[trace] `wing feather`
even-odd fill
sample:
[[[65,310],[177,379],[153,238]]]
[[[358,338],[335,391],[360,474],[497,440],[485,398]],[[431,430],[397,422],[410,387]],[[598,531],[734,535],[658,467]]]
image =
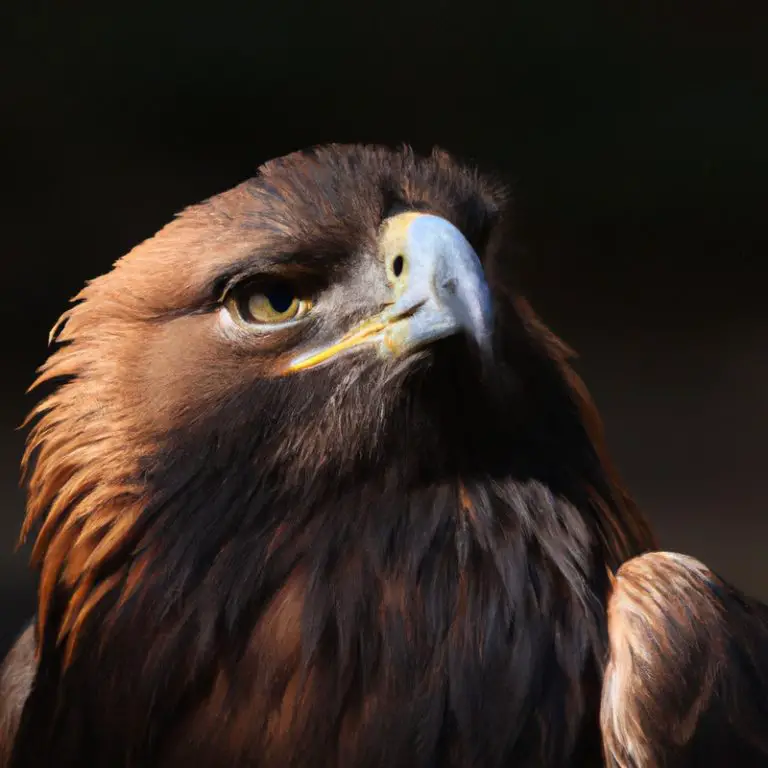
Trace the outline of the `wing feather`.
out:
[[[608,610],[610,653],[602,694],[601,725],[607,766],[631,768],[686,766],[768,765],[768,607],[740,593],[696,559],[674,553],[656,552],[631,559],[620,568],[615,578]]]
[[[37,668],[37,646],[35,638],[35,624],[33,621],[19,637],[0,668],[0,768],[5,768],[10,762],[14,741],[24,706],[31,689]]]

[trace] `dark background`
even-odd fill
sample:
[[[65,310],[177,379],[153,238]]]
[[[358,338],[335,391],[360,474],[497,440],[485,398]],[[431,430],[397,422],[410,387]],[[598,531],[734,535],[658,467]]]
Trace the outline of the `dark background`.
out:
[[[46,334],[72,294],[184,206],[236,184],[269,157],[321,141],[409,142],[426,151],[435,143],[506,175],[514,186],[525,253],[520,265],[525,292],[552,327],[582,354],[579,366],[604,413],[611,446],[632,489],[657,526],[665,546],[694,554],[749,591],[768,599],[764,464],[768,414],[768,283],[763,266],[768,246],[768,15],[765,2],[535,0],[494,4],[482,1],[367,5],[341,1],[243,4],[158,2],[153,9],[107,3],[5,3],[0,13],[3,180],[8,200],[2,207],[2,404],[0,418],[0,651],[33,609],[33,582],[26,569],[27,552],[11,555],[24,507],[16,476],[24,434],[14,430],[33,401],[23,393],[46,354]]]

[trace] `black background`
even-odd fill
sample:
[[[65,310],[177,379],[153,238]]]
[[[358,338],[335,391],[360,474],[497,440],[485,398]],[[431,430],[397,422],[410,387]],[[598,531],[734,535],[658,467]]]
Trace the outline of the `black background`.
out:
[[[525,252],[521,264],[524,291],[551,326],[581,353],[580,369],[602,409],[613,451],[632,489],[657,525],[664,546],[696,555],[754,594],[768,598],[764,473],[768,419],[768,311],[764,263],[768,244],[768,12],[757,2],[531,0],[527,2],[413,2],[401,5],[340,2],[158,3],[142,5],[6,2],[0,13],[3,178],[7,201],[2,207],[2,405],[0,415],[0,651],[33,609],[33,582],[23,552],[12,554],[24,504],[16,481],[24,434],[15,430],[33,401],[23,393],[45,356],[47,331],[84,280],[108,269],[116,258],[161,227],[177,210],[247,178],[264,159],[322,141],[408,142],[425,151],[435,144],[504,174],[513,183]]]

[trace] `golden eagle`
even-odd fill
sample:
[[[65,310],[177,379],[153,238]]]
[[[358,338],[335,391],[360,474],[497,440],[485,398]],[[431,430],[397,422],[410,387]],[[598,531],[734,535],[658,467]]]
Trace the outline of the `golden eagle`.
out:
[[[768,763],[768,658],[766,609],[737,593],[696,561],[661,552],[606,456],[596,410],[568,363],[570,353],[514,291],[515,232],[503,186],[441,152],[422,158],[411,151],[335,144],[267,162],[253,179],[187,210],[84,289],[52,334],[60,344],[38,377],[59,384],[35,409],[25,460],[29,504],[23,534],[36,530],[33,560],[41,572],[36,622],[20,639],[1,670],[0,749],[6,766],[372,768],[760,765]]]

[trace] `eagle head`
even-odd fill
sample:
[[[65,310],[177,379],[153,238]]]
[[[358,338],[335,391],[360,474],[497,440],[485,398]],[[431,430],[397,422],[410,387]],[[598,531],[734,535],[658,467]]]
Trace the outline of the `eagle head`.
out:
[[[140,720],[162,691],[181,691],[197,669],[209,682],[217,665],[256,648],[258,673],[243,680],[266,681],[260,723],[298,665],[310,666],[342,720],[350,690],[400,672],[399,683],[379,681],[386,692],[420,674],[434,695],[424,706],[444,706],[450,659],[474,659],[503,694],[520,674],[551,675],[553,712],[578,696],[580,670],[600,656],[600,603],[607,572],[651,540],[604,454],[599,423],[585,390],[567,364],[569,350],[540,322],[514,289],[516,244],[504,186],[440,152],[422,158],[409,151],[360,146],[327,146],[265,163],[255,177],[186,211],[84,288],[53,332],[59,344],[37,381],[58,380],[57,388],[36,407],[25,462],[30,493],[25,533],[38,526],[33,557],[41,569],[38,623],[44,657],[63,647],[65,668],[81,646],[105,655],[100,674],[112,697],[120,684]],[[569,694],[547,663],[531,663],[553,627],[544,618],[549,610],[564,624],[547,642],[574,645]],[[469,668],[452,667],[454,692],[473,684]],[[521,699],[512,721],[522,723],[530,703]],[[396,632],[395,613],[408,629],[408,643]],[[507,637],[515,652],[500,652]]]

